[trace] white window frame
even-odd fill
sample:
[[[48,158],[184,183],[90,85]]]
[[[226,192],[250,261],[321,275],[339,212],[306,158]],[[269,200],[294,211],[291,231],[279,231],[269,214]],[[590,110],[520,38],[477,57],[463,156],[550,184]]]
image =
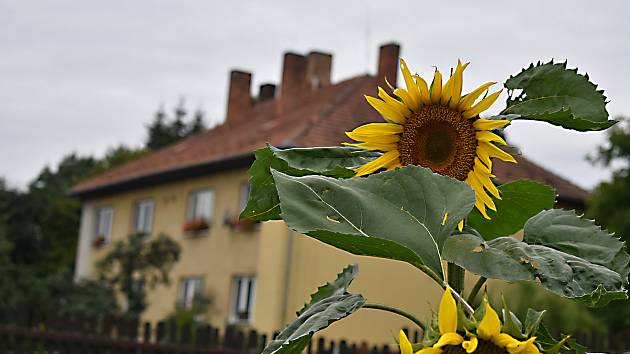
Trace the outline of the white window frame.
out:
[[[249,181],[246,181],[241,183],[240,187],[239,202],[239,213],[240,213],[245,210],[249,197],[251,189],[251,185],[250,185]]]
[[[155,210],[155,204],[153,199],[148,198],[137,201],[134,205],[133,218],[133,230],[138,233],[142,233],[148,236],[152,231],[153,221],[153,217]]]
[[[98,207],[95,212],[96,216],[94,232],[95,231],[93,239],[95,239],[100,236],[104,236],[104,242],[107,243],[111,242],[111,238],[113,223],[113,209],[110,207]],[[107,226],[103,225],[104,218],[107,218]]]
[[[248,275],[246,276],[236,276],[232,279],[231,300],[229,319],[230,323],[237,324],[247,324],[253,322],[253,313],[255,301],[256,287],[256,276]]]
[[[178,299],[178,304],[186,309],[192,309],[193,304],[195,298],[203,293],[203,288],[204,284],[202,276],[189,276],[181,278],[180,283]]]
[[[214,212],[215,200],[215,194],[214,189],[210,188],[206,188],[193,191],[189,194],[186,214],[187,222],[198,218],[202,218],[210,224],[213,217]],[[210,196],[208,209],[206,213],[200,213],[198,210],[199,206],[198,202],[200,194],[209,193]]]

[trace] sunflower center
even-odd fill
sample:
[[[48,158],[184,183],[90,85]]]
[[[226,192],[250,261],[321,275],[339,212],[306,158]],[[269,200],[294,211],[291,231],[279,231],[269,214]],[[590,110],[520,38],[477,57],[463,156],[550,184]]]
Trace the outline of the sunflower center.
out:
[[[509,354],[506,350],[497,346],[491,342],[479,339],[478,345],[476,349],[473,353],[478,354]],[[461,345],[456,346],[452,345],[449,345],[442,347],[442,354],[467,354],[467,352],[463,349]]]
[[[420,165],[432,169],[434,172],[461,180],[465,180],[474,165],[474,159],[476,155],[477,141],[474,128],[471,121],[462,117],[461,113],[445,106],[437,105],[431,105],[422,107],[407,118],[398,146],[400,154],[401,165]]]

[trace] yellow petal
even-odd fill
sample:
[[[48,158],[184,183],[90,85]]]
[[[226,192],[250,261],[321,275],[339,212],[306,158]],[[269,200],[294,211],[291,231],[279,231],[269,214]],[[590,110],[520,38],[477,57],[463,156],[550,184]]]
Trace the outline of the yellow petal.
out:
[[[440,354],[442,353],[442,349],[438,348],[429,347],[427,348],[421,349],[421,350],[415,353],[416,354]]]
[[[478,345],[478,341],[477,337],[472,337],[471,339],[462,343],[462,347],[466,350],[467,353],[473,353],[476,349]]]
[[[479,182],[497,199],[501,200],[500,193],[497,188],[494,184],[490,179],[490,175],[486,174],[485,171],[478,167],[478,165],[484,166],[479,162],[479,159],[475,158],[475,166],[474,168],[475,174]]]
[[[369,174],[376,171],[381,168],[384,168],[393,161],[398,160],[399,154],[397,150],[392,151],[388,151],[378,158],[356,169],[356,176],[360,176],[364,175]]]
[[[536,337],[532,337],[527,340],[514,345],[515,344],[508,345],[507,348],[508,353],[513,354],[539,354],[540,352],[538,348],[534,343]]]
[[[456,332],[457,328],[457,308],[456,303],[451,293],[450,288],[447,288],[444,293],[442,297],[439,305],[438,314],[438,323],[440,334],[444,334],[452,332]]]
[[[454,78],[454,76],[451,76],[447,81],[445,85],[443,86],[440,100],[440,104],[445,105],[448,103],[451,98],[452,94],[452,89]]]
[[[449,333],[442,334],[438,341],[433,347],[436,348],[440,348],[446,345],[457,345],[461,344],[464,340],[462,336],[457,333],[453,332]]]
[[[390,144],[399,142],[400,136],[398,135],[384,135],[380,136],[370,135],[364,135],[356,134],[352,132],[346,132],[347,136],[354,140],[362,142],[380,144]]]
[[[433,104],[437,104],[440,102],[442,91],[442,77],[441,73],[437,70],[435,72],[433,81],[431,87],[430,97],[431,101]]]
[[[412,346],[405,333],[402,329],[399,332],[399,341],[400,353],[403,354],[413,354],[413,351]]]
[[[474,161],[474,169],[486,175],[492,175],[491,173],[491,169],[492,165],[487,166],[482,163],[478,157],[476,157]]]
[[[500,334],[501,327],[501,323],[497,314],[493,308],[486,302],[485,307],[485,314],[483,318],[479,324],[477,331],[478,336],[485,340],[491,340]]]
[[[478,197],[481,197],[482,201],[492,210],[496,211],[496,208],[492,200],[487,194],[481,181],[482,178],[487,179],[487,177],[483,177],[483,175],[478,175],[474,170],[469,173],[469,178],[473,177],[471,178],[474,184],[474,188],[475,192],[479,193]]]
[[[464,111],[469,109],[480,95],[488,89],[488,88],[493,85],[497,82],[489,82],[482,85],[473,91],[463,97],[457,107],[460,111]]]
[[[349,146],[361,148],[368,150],[378,150],[386,152],[387,151],[395,150],[399,147],[397,143],[386,144],[380,143],[351,143],[343,142],[342,145],[347,146]]]
[[[458,66],[460,69],[458,74],[457,72],[457,79],[454,83],[452,93],[452,95],[449,106],[452,108],[456,109],[461,99],[461,95],[463,84],[463,73],[464,71],[470,63],[468,63],[461,65],[461,61],[458,60]]]
[[[391,107],[384,101],[374,97],[369,96],[365,96],[366,99],[371,106],[375,109],[386,119],[394,122],[403,124],[405,122],[405,118],[402,114]]]
[[[510,123],[510,121],[508,120],[495,120],[479,119],[474,122],[473,123],[473,127],[477,130],[491,130],[503,127]]]
[[[417,85],[420,92],[420,97],[422,105],[423,104],[427,104],[431,103],[428,86],[426,81],[421,77],[418,75],[414,75],[415,80]]]
[[[403,126],[398,124],[392,123],[370,123],[357,127],[351,132],[362,135],[371,135],[375,136],[382,135],[399,134],[403,132]]]
[[[444,226],[447,220],[448,216],[448,212],[445,212],[443,218],[441,225]]]
[[[407,88],[407,91],[411,99],[410,106],[412,110],[416,110],[419,108],[420,98],[420,92],[404,60],[401,57],[400,62],[401,71]]]
[[[497,142],[502,145],[507,145],[507,144],[504,139],[500,137],[500,136],[489,131],[478,131],[477,130],[476,135],[477,140],[481,141],[485,141],[489,142],[493,141]]]
[[[462,115],[465,118],[471,118],[477,116],[482,112],[489,108],[496,100],[499,96],[503,90],[500,90],[486,97],[478,103],[470,108],[464,111]]]
[[[496,207],[494,203],[484,190],[482,185],[479,181],[474,171],[470,171],[468,179],[467,177],[466,182],[472,186],[475,192],[476,198],[478,201],[479,199],[490,209],[496,211]]]
[[[488,215],[485,209],[485,205],[480,199],[476,198],[475,206],[479,211],[485,219],[490,220],[492,219],[488,216]]]
[[[479,145],[478,145],[476,150],[476,154],[477,158],[487,166],[492,166],[492,163],[490,157],[489,152],[487,149],[483,148]]]
[[[393,93],[400,98],[409,109],[416,110],[415,108],[411,108],[415,106],[414,105],[413,101],[410,95],[405,89],[401,88],[396,88]]]
[[[461,97],[462,84],[463,78],[463,70],[467,67],[469,63],[462,65],[461,61],[459,60],[456,68],[452,75],[444,86],[442,91],[441,104],[445,105],[445,104],[449,103],[449,106],[453,108],[457,107],[458,104]]]
[[[463,230],[464,224],[464,220],[461,220],[458,224],[458,229],[461,233]]]
[[[394,110],[399,112],[405,118],[409,116],[411,112],[407,106],[402,102],[392,97],[382,88],[378,86],[378,92],[379,90],[378,97],[384,101]],[[405,124],[403,122],[399,124]]]
[[[497,147],[493,144],[488,142],[479,142],[477,150],[481,149],[486,151],[490,157],[495,157],[503,161],[517,163],[513,156]]]
[[[500,334],[493,338],[492,341],[493,343],[501,348],[505,348],[514,347],[520,342],[508,334],[504,333],[500,333]]]

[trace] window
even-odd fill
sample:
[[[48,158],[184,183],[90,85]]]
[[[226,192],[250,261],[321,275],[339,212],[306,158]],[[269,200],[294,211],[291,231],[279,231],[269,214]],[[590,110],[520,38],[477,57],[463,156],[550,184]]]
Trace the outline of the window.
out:
[[[243,182],[242,184],[241,182],[240,193],[240,205],[239,203],[240,212],[244,211],[247,204],[249,198],[250,190],[250,183],[248,182]]]
[[[96,209],[96,221],[95,240],[100,240],[105,243],[111,242],[111,234],[112,224],[113,212],[112,208],[105,207]]]
[[[150,234],[152,229],[154,206],[154,202],[149,199],[148,199],[137,202],[135,205],[134,218],[134,230],[139,233]]]
[[[247,323],[251,321],[252,317],[254,299],[255,289],[255,276],[239,276],[234,278],[232,288],[232,295],[231,299],[232,306],[230,316],[231,323]]]
[[[210,189],[203,190],[192,192],[189,198],[188,205],[187,216],[188,220],[200,220],[209,221],[212,219],[212,215],[214,200],[214,191]]]
[[[180,285],[178,301],[179,305],[186,309],[192,309],[194,301],[196,296],[199,296],[202,292],[202,288],[203,282],[201,277],[185,277],[181,279]]]

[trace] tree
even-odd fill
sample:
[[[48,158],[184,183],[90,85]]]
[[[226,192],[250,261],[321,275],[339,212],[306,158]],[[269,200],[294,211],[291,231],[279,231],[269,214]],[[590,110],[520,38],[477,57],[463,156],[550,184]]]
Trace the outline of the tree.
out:
[[[162,234],[153,240],[147,240],[145,234],[140,233],[131,235],[124,241],[117,241],[110,252],[97,263],[100,278],[122,293],[126,301],[126,313],[137,319],[146,308],[146,289],[155,287],[160,284],[166,285],[170,283],[169,273],[175,263],[179,260],[180,246],[167,236]]]
[[[605,227],[612,232],[625,238],[626,243],[630,244],[630,121],[621,118],[619,123],[608,132],[608,142],[599,148],[594,156],[589,157],[593,164],[600,165],[614,169],[611,180],[600,183],[587,203],[587,215],[598,220]],[[621,302],[614,302],[605,308],[596,311],[595,313],[606,318],[611,330],[618,330],[630,328],[630,302],[625,301]]]
[[[155,114],[153,121],[147,126],[148,136],[146,143],[147,149],[154,151],[164,147],[184,138],[198,133],[206,129],[204,121],[204,113],[199,109],[196,110],[192,118],[188,120],[188,111],[185,107],[183,99],[173,110],[173,117],[171,120],[161,106]]]

